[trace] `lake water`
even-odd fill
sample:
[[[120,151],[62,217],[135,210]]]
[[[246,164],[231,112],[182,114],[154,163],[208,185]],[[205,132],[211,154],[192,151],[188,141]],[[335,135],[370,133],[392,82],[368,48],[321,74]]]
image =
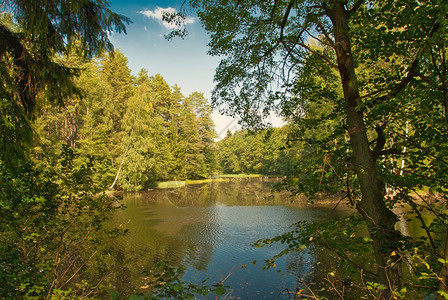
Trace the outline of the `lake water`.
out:
[[[115,246],[123,265],[116,278],[117,289],[124,294],[128,294],[139,289],[145,282],[143,271],[151,270],[158,261],[164,260],[173,265],[186,267],[183,280],[195,283],[199,283],[208,277],[207,284],[218,283],[232,273],[224,283],[231,287],[227,299],[289,299],[288,291],[295,291],[300,285],[298,278],[304,280],[317,276],[314,272],[318,259],[315,254],[292,253],[277,260],[275,269],[262,270],[265,260],[271,258],[284,249],[281,245],[274,245],[270,247],[256,248],[251,245],[260,238],[270,238],[288,231],[290,225],[301,220],[317,221],[326,220],[347,214],[344,210],[333,210],[329,207],[313,207],[308,205],[293,203],[285,192],[269,198],[274,179],[235,179],[223,182],[215,182],[198,185],[191,185],[175,189],[161,189],[124,195],[123,203],[127,208],[116,213],[115,223],[126,223],[131,233],[118,241]]]

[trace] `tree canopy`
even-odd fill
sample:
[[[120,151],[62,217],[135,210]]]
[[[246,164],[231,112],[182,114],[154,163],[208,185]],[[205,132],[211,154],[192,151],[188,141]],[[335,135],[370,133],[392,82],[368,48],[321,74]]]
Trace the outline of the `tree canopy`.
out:
[[[296,191],[305,189],[308,182],[320,186],[313,191],[319,191],[327,178],[346,190],[348,204],[354,206],[367,226],[375,255],[377,280],[389,290],[390,295],[401,290],[404,281],[401,263],[410,246],[395,228],[398,218],[391,209],[405,203],[415,207],[421,199],[414,194],[423,186],[439,191],[439,197],[444,198],[447,186],[446,165],[443,158],[446,152],[447,110],[445,83],[448,4],[444,1],[371,1],[367,0],[257,1],[191,0],[190,4],[195,8],[205,28],[210,33],[209,54],[223,56],[215,76],[216,86],[213,93],[213,103],[231,114],[239,114],[247,124],[258,124],[263,116],[275,109],[300,126],[296,138],[307,141],[306,152],[319,154],[304,164],[301,176],[290,188]],[[433,260],[441,278],[432,284],[440,284],[441,293],[446,292],[446,266],[434,256]],[[424,204],[420,209],[434,214],[434,206]],[[446,220],[438,209],[436,214],[447,230]],[[446,248],[442,243],[432,249],[437,252]],[[433,232],[428,231],[427,239],[432,240]],[[394,193],[386,194],[386,187]],[[316,173],[316,167],[323,171]]]
[[[1,298],[62,298],[70,294],[82,297],[99,293],[100,285],[114,265],[110,251],[97,248],[100,243],[122,234],[124,230],[104,228],[104,224],[109,220],[115,210],[107,196],[98,193],[101,188],[94,179],[94,159],[87,155],[80,155],[75,149],[79,140],[80,110],[79,99],[83,92],[76,79],[84,60],[113,49],[108,35],[111,31],[124,32],[129,19],[110,11],[107,1],[7,1],[0,4],[0,142],[0,227],[1,235],[0,258],[1,278],[4,283],[0,289]],[[99,282],[92,275],[97,272],[93,266],[100,267],[104,271]],[[84,288],[71,290],[78,282],[85,282]],[[49,135],[39,135],[46,130]],[[60,104],[67,105],[63,111]]]
[[[82,57],[91,57],[104,51],[114,50],[107,34],[113,31],[120,33],[125,31],[125,24],[131,23],[128,18],[110,11],[108,1],[63,1],[55,0],[33,1],[19,1],[7,0],[0,8],[0,37],[2,41],[0,48],[0,56],[2,60],[1,79],[9,84],[2,87],[2,98],[14,97],[22,106],[27,113],[31,113],[35,104],[35,97],[43,92],[45,97],[54,101],[60,101],[75,90],[70,80],[75,70],[57,61],[57,55],[66,55],[70,53],[75,53]]]

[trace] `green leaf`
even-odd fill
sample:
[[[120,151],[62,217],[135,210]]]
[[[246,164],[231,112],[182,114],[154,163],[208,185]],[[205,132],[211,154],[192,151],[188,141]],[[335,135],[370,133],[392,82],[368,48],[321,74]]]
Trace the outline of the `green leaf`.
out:
[[[120,297],[120,293],[116,291],[111,291],[110,294],[111,294],[111,298],[114,300],[119,298]]]
[[[226,289],[221,285],[220,285],[216,287],[215,291],[216,295],[224,295],[226,293]]]

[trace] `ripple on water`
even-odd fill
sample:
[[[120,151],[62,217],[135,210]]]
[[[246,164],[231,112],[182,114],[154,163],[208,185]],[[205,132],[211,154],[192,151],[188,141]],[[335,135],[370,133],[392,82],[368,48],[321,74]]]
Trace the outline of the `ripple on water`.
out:
[[[117,223],[130,219],[130,234],[116,243],[117,249],[130,258],[131,263],[127,267],[131,278],[139,278],[142,268],[150,268],[158,258],[168,259],[172,264],[183,264],[187,269],[184,276],[185,280],[199,283],[208,276],[210,284],[221,281],[232,272],[226,283],[232,287],[234,299],[269,299],[290,298],[284,292],[286,288],[294,290],[296,285],[296,276],[311,273],[315,259],[311,254],[301,255],[294,253],[277,260],[277,268],[262,272],[263,262],[283,250],[283,245],[274,245],[270,247],[257,248],[250,246],[260,238],[270,238],[287,231],[292,223],[302,220],[312,220],[329,217],[333,212],[323,209],[297,207],[289,205],[259,205],[267,202],[258,201],[269,194],[270,188],[262,185],[240,182],[235,183],[229,182],[224,184],[208,184],[190,189],[186,187],[181,189],[168,191],[153,191],[132,196],[124,199],[127,210],[117,212],[116,219]]]

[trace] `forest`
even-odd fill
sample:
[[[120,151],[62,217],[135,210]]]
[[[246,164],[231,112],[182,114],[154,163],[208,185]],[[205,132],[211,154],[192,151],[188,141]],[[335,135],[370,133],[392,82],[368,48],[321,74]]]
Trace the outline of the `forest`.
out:
[[[161,75],[149,76],[144,69],[134,79],[127,65],[127,59],[118,50],[113,53],[82,63],[71,55],[70,64],[82,70],[75,83],[85,96],[71,98],[64,101],[64,107],[56,107],[49,105],[40,107],[35,121],[36,133],[40,137],[39,152],[44,153],[57,153],[62,145],[67,145],[77,153],[78,159],[93,159],[97,171],[93,179],[98,186],[134,191],[151,187],[154,181],[208,178],[215,168],[214,139],[216,135],[211,117],[211,107],[201,93],[193,93],[187,97],[183,96],[177,86],[170,87]]]
[[[107,225],[116,210],[123,209],[111,196],[111,191],[135,191],[152,189],[158,181],[212,178],[220,174],[259,174],[286,177],[275,189],[288,191],[292,195],[305,195],[311,204],[328,195],[341,195],[337,204],[353,208],[353,215],[326,223],[298,222],[290,232],[256,242],[256,248],[278,243],[286,245],[288,249],[265,263],[267,268],[274,266],[275,259],[292,252],[324,249],[336,257],[341,270],[328,270],[327,281],[330,290],[341,299],[350,298],[345,292],[346,278],[358,288],[357,292],[372,299],[418,299],[425,297],[448,299],[448,215],[447,211],[448,153],[448,66],[447,55],[448,3],[443,0],[421,1],[320,0],[306,1],[261,1],[189,0],[177,12],[167,12],[164,19],[177,25],[167,38],[187,36],[186,5],[195,11],[203,27],[210,33],[209,54],[220,57],[211,104],[200,91],[184,96],[180,87],[143,69],[136,75],[132,75],[125,56],[114,48],[109,38],[111,32],[124,33],[132,20],[111,10],[107,1],[88,0],[70,1],[51,0],[33,1],[8,0],[0,4],[0,281],[0,298],[54,299],[99,297],[113,288],[108,281],[119,263],[115,253],[103,244],[127,233],[126,225],[113,228]],[[179,273],[165,272],[154,284],[153,297],[191,298],[196,294],[225,294],[222,284],[203,288],[179,280]],[[246,128],[217,141],[212,117],[213,109],[241,118]],[[263,118],[272,112],[280,114],[288,123],[282,128],[266,128]],[[424,234],[416,238],[400,231],[399,222],[418,222]],[[293,296],[320,300],[317,291],[310,290]]]

